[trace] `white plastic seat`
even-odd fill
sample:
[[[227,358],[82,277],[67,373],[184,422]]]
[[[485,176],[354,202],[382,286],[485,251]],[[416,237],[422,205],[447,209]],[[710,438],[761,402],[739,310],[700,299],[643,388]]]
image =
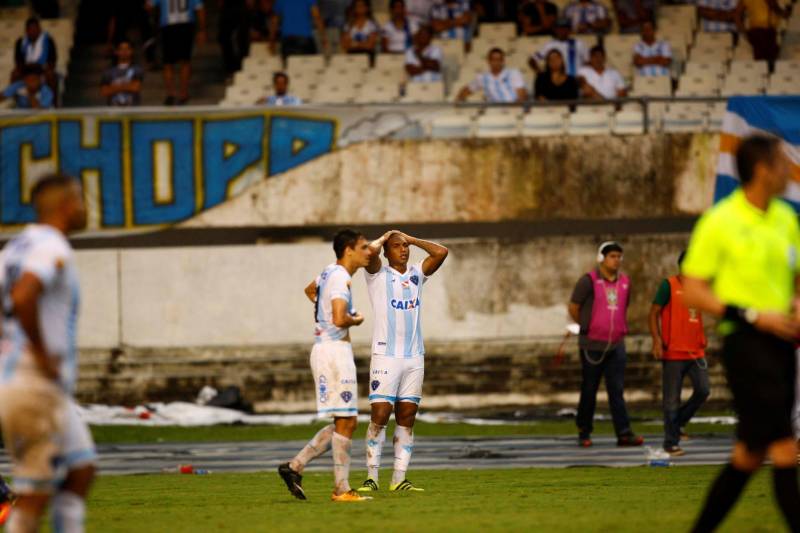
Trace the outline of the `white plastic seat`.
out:
[[[389,103],[397,101],[399,97],[399,84],[389,81],[382,82],[378,81],[365,84],[361,86],[355,96],[355,102],[366,104]]]
[[[434,42],[442,51],[443,59],[445,63],[455,66],[461,65],[463,63],[465,56],[464,46],[462,41],[450,39],[451,40],[444,40],[438,39]]]
[[[485,114],[477,119],[476,123],[475,136],[479,138],[497,138],[514,137],[519,135],[519,122],[516,115],[490,114]]]
[[[409,103],[429,103],[442,102],[445,98],[445,90],[443,82],[409,82],[406,86],[406,94],[402,101]]]
[[[701,46],[708,45],[726,48],[733,48],[733,35],[728,32],[698,32],[695,36],[695,46]]]
[[[479,36],[500,40],[513,40],[516,36],[517,29],[515,23],[482,23],[479,27]]]
[[[755,95],[762,94],[765,88],[765,82],[763,78],[759,76],[735,75],[730,74],[725,79],[721,91],[721,96],[750,95]]]
[[[316,55],[293,55],[288,57],[287,62],[287,70],[291,72],[308,71],[321,71],[325,69],[325,56],[318,54]]]
[[[368,55],[364,54],[335,54],[330,57],[329,64],[329,69],[354,71],[358,70],[365,71],[370,68],[370,60]]]
[[[623,110],[615,113],[613,120],[612,133],[620,135],[638,135],[644,133],[644,116],[642,110]]]
[[[791,72],[785,73],[781,73],[775,72],[769,79],[767,93],[769,95],[796,95],[800,94],[800,69],[795,73]]]
[[[667,97],[672,96],[672,82],[670,76],[640,76],[638,75],[634,77],[632,96]]]
[[[565,122],[564,117],[561,113],[543,112],[537,109],[526,114],[522,120],[521,132],[523,136],[534,137],[542,137],[563,135],[565,130]]]
[[[471,136],[473,123],[470,117],[457,114],[446,114],[435,117],[431,122],[431,137],[443,139],[450,138],[467,138]]]
[[[680,110],[672,110],[669,107],[662,117],[662,131],[670,133],[679,133],[700,132],[705,130],[707,126],[707,114],[690,113]]]
[[[800,74],[800,60],[779,60],[775,62],[774,74],[782,74],[795,73]]]
[[[280,57],[268,55],[265,56],[252,54],[243,60],[242,67],[242,71],[267,71],[271,73],[283,70],[283,66]]]
[[[679,78],[678,87],[675,93],[675,97],[704,96],[715,96],[719,94],[720,86],[720,78],[713,72],[707,72],[703,73],[685,74]]]
[[[726,63],[718,61],[708,62],[698,62],[690,61],[685,64],[685,74],[690,75],[703,75],[712,74],[715,76],[722,78],[726,72]]]
[[[755,61],[757,60],[733,60],[730,65],[729,74],[734,75],[755,76],[759,76],[763,78],[768,75],[769,69],[767,61],[763,60]]]
[[[405,64],[405,58],[404,54],[397,54],[383,53],[375,56],[375,61],[374,70],[383,71],[395,71],[404,72]]]
[[[732,49],[728,47],[723,47],[716,45],[704,45],[700,46],[696,45],[690,49],[688,56],[688,61],[701,62],[709,62],[728,61],[732,55]]]
[[[485,59],[489,51],[494,48],[499,48],[506,53],[510,53],[515,40],[512,38],[496,38],[478,37],[472,41],[470,54],[471,56],[476,55]]]
[[[571,114],[568,120],[567,132],[571,135],[600,135],[610,133],[610,123],[608,115],[604,113],[590,112],[581,109]]]
[[[349,103],[353,101],[355,97],[355,93],[353,87],[349,85],[344,85],[336,83],[330,83],[326,81],[326,83],[318,85],[312,97],[313,101],[318,103],[335,104],[340,104]]]

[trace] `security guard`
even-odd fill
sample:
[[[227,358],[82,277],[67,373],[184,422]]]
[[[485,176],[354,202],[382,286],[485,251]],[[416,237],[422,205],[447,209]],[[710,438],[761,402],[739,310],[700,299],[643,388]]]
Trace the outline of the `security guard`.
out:
[[[694,230],[683,268],[685,305],[721,317],[720,332],[723,336],[722,359],[738,416],[737,437],[731,460],[712,485],[694,531],[713,531],[734,505],[749,479],[768,455],[773,464],[775,496],[792,532],[800,532],[800,491],[798,487],[796,456],[797,445],[792,432],[791,413],[795,392],[796,361],[792,342],[800,336],[800,311],[797,298],[798,252],[800,248],[800,228],[793,208],[777,197],[785,190],[791,174],[791,165],[777,138],[753,136],[742,141],[735,157],[741,187],[703,215]]]

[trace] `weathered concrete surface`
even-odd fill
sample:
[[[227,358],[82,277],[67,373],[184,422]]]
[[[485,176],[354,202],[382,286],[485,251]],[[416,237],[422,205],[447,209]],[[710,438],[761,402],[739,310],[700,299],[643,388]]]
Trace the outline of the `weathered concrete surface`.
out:
[[[239,196],[182,224],[188,227],[253,226],[287,226],[311,224],[347,224],[433,222],[652,217],[699,213],[710,204],[718,139],[716,134],[656,134],[637,136],[567,136],[537,139],[521,138],[496,140],[382,141],[366,142],[343,149],[252,187]]]

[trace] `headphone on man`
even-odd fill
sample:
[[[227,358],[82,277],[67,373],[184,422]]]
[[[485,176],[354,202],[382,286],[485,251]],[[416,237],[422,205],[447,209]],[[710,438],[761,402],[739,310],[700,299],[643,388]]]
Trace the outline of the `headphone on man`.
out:
[[[605,255],[603,252],[604,248],[611,245],[615,245],[621,249],[622,247],[615,241],[606,241],[599,245],[597,256],[596,259],[597,263],[601,263],[604,261]]]

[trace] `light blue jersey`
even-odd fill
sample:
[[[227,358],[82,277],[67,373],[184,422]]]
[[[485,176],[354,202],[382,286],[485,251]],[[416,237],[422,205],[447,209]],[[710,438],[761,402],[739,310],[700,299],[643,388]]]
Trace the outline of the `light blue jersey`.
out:
[[[672,52],[670,44],[664,40],[658,40],[649,45],[643,41],[638,42],[634,47],[634,55],[638,55],[645,58],[658,57],[667,57],[672,58]],[[669,76],[671,72],[669,67],[658,65],[646,65],[636,69],[639,76]]]
[[[203,0],[149,0],[150,5],[159,8],[160,26],[162,27],[170,25],[190,23],[194,23],[196,19],[196,10],[203,7]]]
[[[333,323],[333,315],[332,300],[337,299],[342,299],[346,301],[349,312],[354,315],[351,288],[351,276],[343,266],[334,263],[326,267],[316,281],[317,289],[317,300],[315,306],[315,342],[320,343],[328,341],[337,341],[347,337],[349,328],[340,328]]]
[[[36,276],[43,286],[43,291],[39,299],[39,321],[42,338],[47,354],[60,362],[60,382],[65,391],[70,393],[74,391],[78,367],[76,341],[80,290],[73,252],[66,238],[55,228],[45,225],[31,225],[6,245],[0,257],[0,282],[2,289],[3,320],[2,325],[2,345],[0,349],[0,382],[5,383],[14,378],[21,365],[30,365],[28,350],[29,340],[12,311],[11,290],[24,273],[30,273]]]
[[[302,100],[300,98],[293,95],[286,94],[281,96],[277,95],[270,95],[266,100],[266,105],[270,107],[278,107],[299,106],[303,104]]]
[[[374,314],[373,344],[372,355],[384,355],[388,357],[408,358],[421,356],[425,354],[421,322],[422,300],[422,288],[427,278],[423,273],[421,263],[410,267],[402,274],[386,265],[374,275],[365,271],[369,295]]]
[[[518,90],[525,88],[525,81],[520,71],[516,69],[509,69],[505,68],[496,76],[489,71],[478,74],[474,80],[470,83],[469,88],[471,92],[483,92],[485,98],[488,102],[495,103],[513,103],[519,100]]]

